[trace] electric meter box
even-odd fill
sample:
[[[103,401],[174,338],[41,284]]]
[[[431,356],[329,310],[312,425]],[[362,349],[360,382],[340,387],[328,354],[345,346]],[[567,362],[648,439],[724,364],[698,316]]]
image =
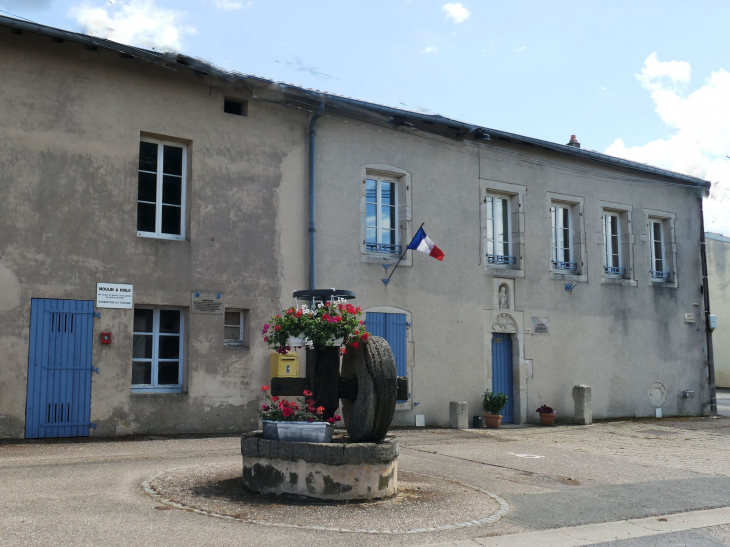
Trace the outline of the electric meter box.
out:
[[[289,353],[283,355],[272,351],[271,358],[271,377],[298,377],[298,354],[294,353]]]

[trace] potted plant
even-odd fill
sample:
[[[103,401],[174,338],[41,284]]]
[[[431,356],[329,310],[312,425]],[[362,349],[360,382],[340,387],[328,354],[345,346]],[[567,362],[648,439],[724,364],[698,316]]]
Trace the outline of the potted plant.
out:
[[[298,308],[292,307],[273,317],[263,327],[263,338],[270,348],[280,353],[286,353],[293,349],[307,348],[316,350],[330,347],[350,346],[357,349],[360,342],[365,342],[370,336],[359,317],[362,315],[361,308],[348,304],[343,300],[321,303],[311,308],[305,305]],[[340,351],[341,356],[346,353],[346,349],[342,347]]]
[[[263,424],[263,439],[291,442],[305,442],[326,443],[331,442],[335,423],[341,420],[340,416],[336,414],[324,420],[325,407],[317,406],[312,398],[312,392],[307,390],[303,392],[305,400],[292,402],[270,394],[270,386],[262,386],[261,390],[264,395],[264,401],[258,410]]]
[[[543,405],[535,411],[540,414],[540,421],[543,426],[550,426],[554,425],[554,421],[556,416],[555,410],[546,405]]]
[[[488,390],[484,393],[483,400],[484,419],[485,425],[489,428],[499,428],[503,417],[500,413],[501,409],[507,404],[508,398],[506,394],[492,392]]]

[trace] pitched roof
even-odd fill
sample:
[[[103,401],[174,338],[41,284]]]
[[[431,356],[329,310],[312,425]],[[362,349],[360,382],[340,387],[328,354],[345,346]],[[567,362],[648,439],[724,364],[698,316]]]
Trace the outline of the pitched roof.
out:
[[[309,108],[317,108],[323,101],[327,108],[349,115],[375,117],[393,127],[408,127],[453,138],[471,137],[475,141],[497,139],[540,147],[574,157],[670,178],[681,184],[701,188],[709,188],[710,182],[699,178],[589,150],[574,147],[463,122],[435,114],[426,114],[378,104],[311,89],[258,76],[223,69],[209,62],[197,58],[179,54],[164,53],[126,45],[105,39],[0,15],[0,25],[85,45],[94,48],[102,48],[118,52],[124,56],[140,59],[174,71],[191,71],[201,78],[212,76],[246,85],[254,94],[259,93],[270,97],[275,95],[279,102],[297,102]]]

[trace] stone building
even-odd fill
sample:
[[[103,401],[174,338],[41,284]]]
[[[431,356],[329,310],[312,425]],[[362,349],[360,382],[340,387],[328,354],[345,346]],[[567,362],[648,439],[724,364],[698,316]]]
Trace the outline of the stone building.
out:
[[[189,57],[145,50],[0,16],[0,356],[0,438],[238,431],[256,427],[259,387],[269,380],[269,353],[259,334],[266,319],[291,302],[292,291],[309,286],[309,175],[310,125],[316,132],[316,286],[354,289],[372,332],[384,336],[394,348],[400,372],[409,378],[409,398],[398,403],[395,424],[414,425],[415,415],[424,415],[427,425],[447,425],[449,401],[468,401],[471,414],[479,414],[482,392],[493,387],[510,395],[504,421],[535,421],[535,407],[549,403],[563,420],[572,416],[571,389],[576,384],[592,385],[595,418],[654,415],[648,392],[656,382],[665,388],[664,415],[698,415],[709,398],[700,288],[701,198],[709,182],[583,149],[575,138],[566,146],[444,118],[381,106],[219,69]],[[409,250],[387,286],[382,281],[421,223],[446,256],[442,263]],[[696,398],[682,398],[684,389],[696,392]]]
[[[713,334],[713,342],[716,385],[721,388],[730,388],[730,238],[714,233],[707,232],[706,235],[708,278],[711,311],[717,318],[717,325]]]

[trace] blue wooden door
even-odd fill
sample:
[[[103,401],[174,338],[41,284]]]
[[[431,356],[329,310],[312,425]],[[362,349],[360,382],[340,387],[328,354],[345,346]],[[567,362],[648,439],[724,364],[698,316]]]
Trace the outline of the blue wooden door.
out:
[[[496,393],[502,393],[507,395],[508,399],[506,404],[501,413],[503,416],[502,422],[506,423],[510,423],[514,422],[514,401],[513,378],[512,341],[512,335],[508,334],[494,333],[492,340],[492,391]]]
[[[26,438],[39,438],[89,436],[89,429],[96,426],[90,423],[90,412],[94,302],[86,301],[43,299],[32,299],[28,372],[28,387],[26,407]]]
[[[398,377],[407,377],[407,371],[406,345],[407,335],[407,327],[406,314],[390,313],[379,313],[367,312],[365,324],[367,329],[370,334],[384,338],[390,346],[393,352],[396,364],[396,373]]]

